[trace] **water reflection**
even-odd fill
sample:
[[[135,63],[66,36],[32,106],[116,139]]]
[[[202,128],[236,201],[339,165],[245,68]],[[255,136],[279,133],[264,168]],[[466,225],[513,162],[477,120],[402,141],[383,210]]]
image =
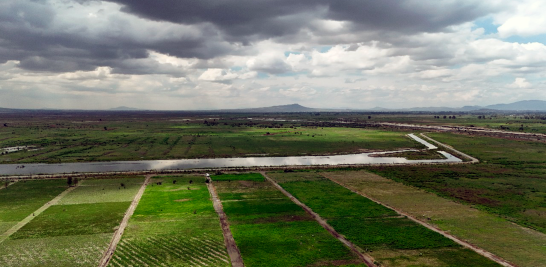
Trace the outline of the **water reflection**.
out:
[[[444,151],[437,151],[446,157],[446,159],[422,160],[410,160],[398,157],[370,157],[370,155],[379,153],[370,153],[343,155],[323,156],[303,156],[281,157],[261,157],[239,158],[193,159],[165,160],[129,161],[105,162],[70,163],[58,164],[25,164],[23,169],[22,164],[4,164],[0,165],[0,175],[20,175],[43,174],[94,172],[138,171],[151,170],[175,170],[201,168],[242,167],[288,166],[334,165],[369,164],[408,164],[431,163],[448,163],[461,162],[462,160]],[[394,153],[393,151],[380,153]]]

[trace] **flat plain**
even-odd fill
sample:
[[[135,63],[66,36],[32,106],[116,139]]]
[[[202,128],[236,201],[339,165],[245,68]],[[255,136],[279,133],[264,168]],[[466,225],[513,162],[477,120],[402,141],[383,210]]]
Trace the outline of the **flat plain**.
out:
[[[496,266],[492,262],[422,227],[386,208],[349,191],[327,179],[333,179],[354,190],[368,194],[391,206],[412,214],[423,221],[479,246],[521,266],[540,266],[546,264],[544,235],[546,227],[545,144],[539,141],[519,141],[500,138],[442,133],[427,133],[433,138],[479,159],[481,163],[469,165],[452,165],[337,167],[319,173],[309,170],[270,173],[283,187],[326,219],[328,223],[384,266]],[[0,148],[26,146],[24,150],[0,154],[0,163],[16,163],[21,168],[28,163],[38,163],[155,159],[323,155],[424,148],[405,136],[407,131],[372,123],[391,122],[434,125],[464,125],[535,133],[544,132],[544,120],[539,117],[464,114],[451,119],[431,115],[401,114],[314,113],[310,114],[223,114],[133,113],[76,113],[4,117],[6,126],[0,128]],[[317,224],[312,218],[256,173],[231,173],[221,169],[225,174],[211,176],[217,188],[236,242],[247,266],[363,266],[352,253]],[[197,175],[157,176],[149,184],[109,265],[230,266],[218,218],[212,206],[202,172]],[[3,242],[0,247],[0,266],[95,266],[107,247],[123,215],[143,181],[143,177],[117,176],[80,180],[76,188]],[[6,231],[68,188],[66,179],[4,182],[0,193],[0,233]],[[436,158],[436,152],[422,151],[395,154],[410,159]]]

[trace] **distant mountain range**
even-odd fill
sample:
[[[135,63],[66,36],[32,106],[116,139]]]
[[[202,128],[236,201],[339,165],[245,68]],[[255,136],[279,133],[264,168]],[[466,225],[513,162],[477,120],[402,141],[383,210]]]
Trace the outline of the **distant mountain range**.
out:
[[[536,100],[525,100],[507,104],[499,104],[484,106],[465,106],[460,108],[438,107],[421,107],[402,109],[392,109],[378,108],[370,109],[373,111],[382,111],[386,112],[393,111],[405,111],[410,112],[414,111],[435,112],[447,111],[458,112],[481,111],[546,111],[546,101]]]
[[[141,110],[141,109],[129,107],[124,106],[120,106],[118,107],[109,109],[109,110],[116,111],[132,111]]]
[[[376,112],[459,112],[482,111],[486,112],[489,111],[537,111],[546,112],[546,101],[536,100],[528,100],[524,101],[521,101],[508,104],[500,104],[484,106],[465,106],[460,108],[438,107],[422,107],[399,109],[393,109],[377,107],[370,109],[333,109],[311,108],[302,106],[298,104],[283,105],[277,106],[257,108],[239,109],[217,110],[221,112],[264,113],[287,112],[285,113],[296,112]]]
[[[193,112],[244,113],[286,113],[309,112],[483,112],[508,111],[523,112],[527,111],[534,112],[546,112],[546,101],[536,100],[526,100],[507,104],[499,104],[484,106],[465,106],[460,108],[438,107],[421,107],[398,109],[376,107],[371,109],[335,109],[313,108],[305,107],[298,104],[281,105],[277,106],[255,108],[235,109],[207,110],[187,110],[184,112]],[[28,111],[39,112],[40,110],[45,111],[51,111],[51,109],[29,110],[31,109],[16,109],[0,108],[0,113]],[[108,111],[144,111],[141,109],[133,108],[124,106],[113,108]],[[73,111],[79,111],[83,112],[85,110],[70,110]]]

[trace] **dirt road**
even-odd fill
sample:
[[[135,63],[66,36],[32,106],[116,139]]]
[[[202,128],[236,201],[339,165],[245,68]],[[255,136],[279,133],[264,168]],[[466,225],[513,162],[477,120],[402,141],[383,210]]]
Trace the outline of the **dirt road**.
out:
[[[99,263],[99,267],[106,267],[111,259],[120,240],[127,225],[129,220],[133,214],[144,192],[147,185],[151,179],[152,175],[147,175],[144,182],[135,196],[131,204],[126,212],[124,217],[113,237],[108,248],[103,255]]]
[[[233,237],[233,236],[230,230],[229,225],[226,214],[223,210],[223,207],[214,186],[211,181],[211,183],[207,183],[207,186],[212,199],[214,208],[218,215],[220,220],[221,227],[223,232],[225,245],[227,249],[228,255],[230,256],[232,267],[244,267],[242,257]]]

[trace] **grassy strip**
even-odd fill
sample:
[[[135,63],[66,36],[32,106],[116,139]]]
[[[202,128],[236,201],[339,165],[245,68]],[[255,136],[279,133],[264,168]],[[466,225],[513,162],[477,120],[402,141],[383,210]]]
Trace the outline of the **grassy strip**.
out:
[[[105,179],[95,179],[83,180],[74,191],[63,198],[58,205],[80,204],[89,203],[112,202],[131,202],[145,179],[142,177],[125,177],[127,178]]]
[[[525,229],[488,213],[452,201],[410,186],[407,186],[365,171],[350,171],[348,172],[329,172],[324,175],[355,190],[363,193],[371,197],[423,220],[474,244],[520,266],[539,266],[546,262],[546,257],[543,246],[546,242],[546,235]]]
[[[382,154],[377,154],[372,156],[377,157],[401,157],[405,158],[409,160],[416,160],[437,159],[445,159],[445,157],[441,154],[436,151],[438,150],[421,150],[419,151],[411,151],[394,153]]]
[[[377,250],[391,252],[390,258],[382,258],[372,254],[380,264],[386,264],[389,260],[394,262],[401,261],[408,262],[412,264],[422,264],[423,260],[420,255],[410,258],[404,254],[392,255],[392,252],[403,250],[419,251],[425,249],[428,253],[428,266],[455,266],[451,263],[460,260],[460,266],[498,266],[497,264],[471,251],[462,248],[450,240],[435,232],[429,230],[417,224],[406,218],[397,216],[397,213],[364,197],[358,195],[316,173],[271,173],[270,177],[275,179],[288,191],[328,221],[331,226],[356,245],[369,252]],[[452,260],[445,260],[441,255],[450,252]]]
[[[131,202],[114,202],[112,203],[99,203],[87,204],[65,205],[56,205],[52,206],[30,222],[10,237],[12,239],[38,238],[59,236],[88,235],[104,233],[112,233],[123,217],[124,213]]]
[[[322,228],[306,213],[302,209],[287,198],[268,182],[252,182],[248,181],[228,182],[214,182],[218,192],[223,202],[224,210],[229,219],[231,229],[237,245],[241,252],[245,266],[364,266],[356,256],[351,254],[349,250]]]
[[[373,172],[396,181],[434,192],[442,196],[464,202],[513,221],[521,225],[546,233],[546,185],[545,181],[546,173],[546,144],[541,143],[518,141],[486,137],[476,137],[442,133],[432,133],[428,135],[441,142],[449,144],[461,151],[479,159],[482,163],[474,165],[417,166],[381,167],[372,167],[366,168]]]
[[[223,241],[223,237],[216,213],[213,208],[203,176],[174,176],[172,177],[155,177],[148,186],[138,205],[114,254],[109,266],[145,265],[146,264],[155,266],[164,264],[170,266],[203,265],[206,264],[210,266],[229,266],[229,259]]]
[[[210,178],[214,181],[239,181],[243,180],[248,181],[254,181],[261,182],[265,181],[265,178],[259,173],[243,173],[239,174],[228,174],[214,175]]]

